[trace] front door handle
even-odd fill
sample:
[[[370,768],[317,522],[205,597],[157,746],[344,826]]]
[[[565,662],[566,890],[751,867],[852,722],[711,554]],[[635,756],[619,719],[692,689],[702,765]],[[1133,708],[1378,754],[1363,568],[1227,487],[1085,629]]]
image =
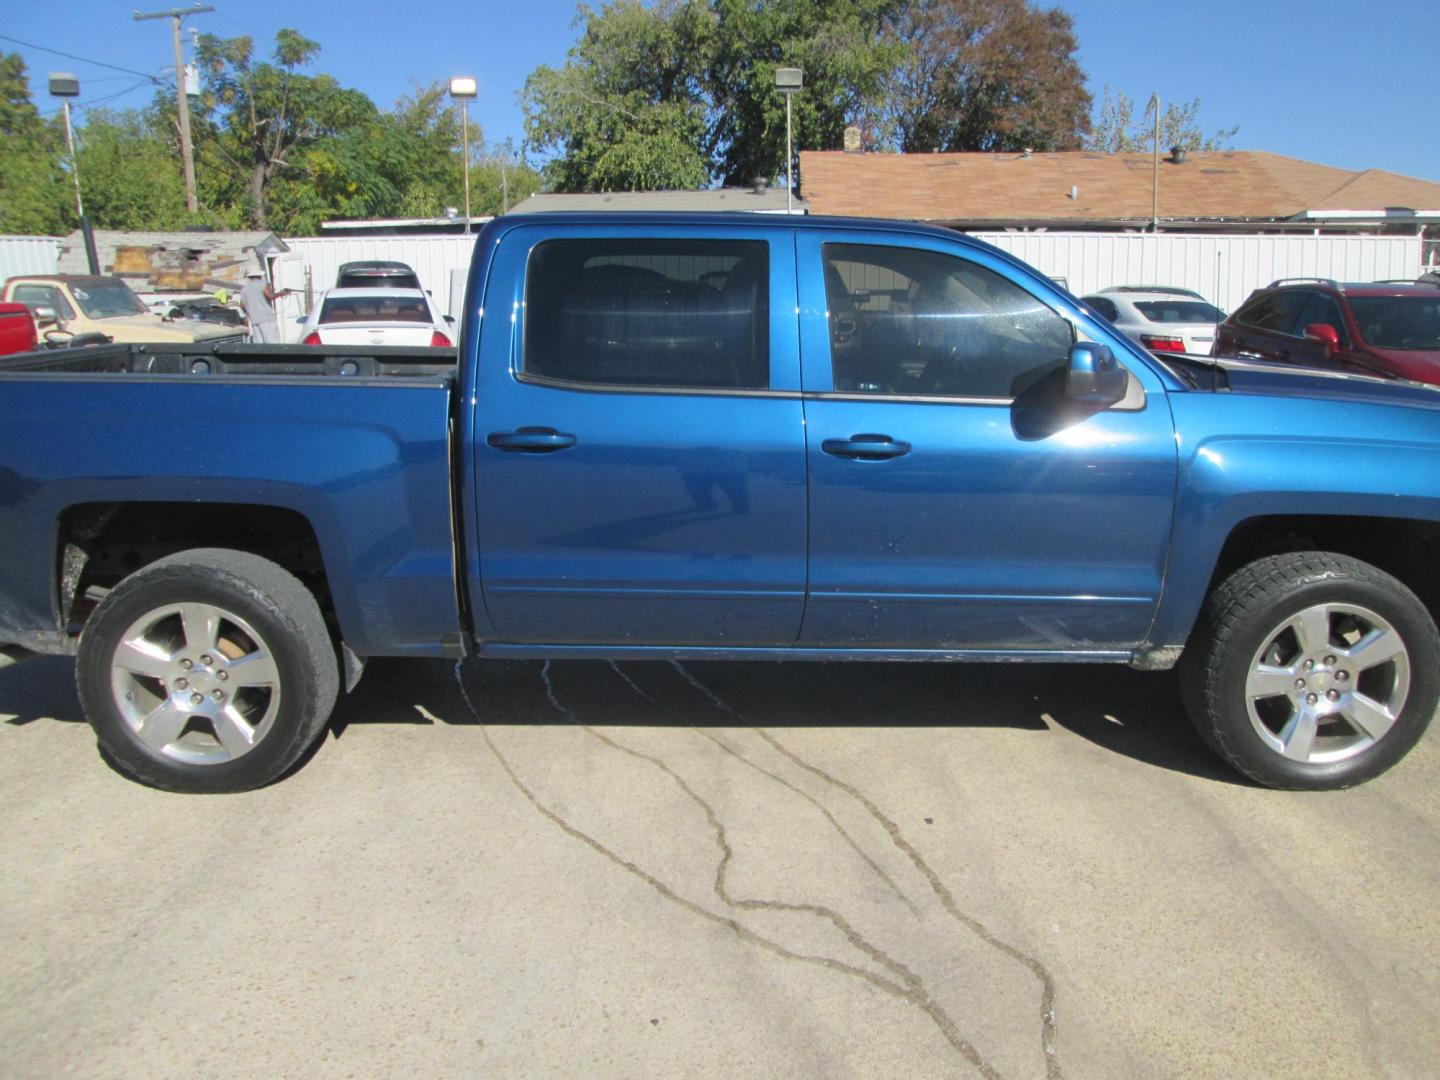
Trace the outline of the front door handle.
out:
[[[822,451],[828,454],[860,460],[883,460],[902,456],[910,452],[911,444],[893,439],[886,435],[870,434],[856,434],[847,439],[829,439],[822,442]]]
[[[572,434],[563,433],[547,427],[522,427],[513,432],[500,432],[488,434],[486,441],[488,446],[505,451],[537,453],[547,453],[571,447],[576,444],[576,437]]]

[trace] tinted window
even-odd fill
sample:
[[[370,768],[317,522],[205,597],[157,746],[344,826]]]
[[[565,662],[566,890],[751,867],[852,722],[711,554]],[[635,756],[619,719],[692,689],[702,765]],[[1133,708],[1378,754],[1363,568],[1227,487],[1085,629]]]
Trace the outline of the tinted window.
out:
[[[1071,324],[1029,293],[998,274],[961,258],[924,250],[862,245],[826,244],[824,258],[834,389],[843,392],[1009,398],[1049,367],[1064,363],[1074,336]]]
[[[1224,316],[1217,308],[1205,302],[1176,299],[1172,301],[1136,301],[1134,305],[1146,319],[1156,323],[1179,324],[1189,323],[1200,324],[1212,324],[1223,320]]]
[[[68,320],[74,318],[75,312],[58,288],[52,286],[30,285],[18,285],[13,290],[13,300],[31,307],[32,314],[37,307],[49,307],[55,310],[59,318]]]
[[[1117,306],[1111,301],[1103,297],[1094,296],[1085,298],[1083,302],[1092,308],[1101,316],[1112,323],[1118,319],[1119,315]]]
[[[333,324],[359,322],[406,322],[431,323],[431,318],[424,300],[420,297],[357,297],[329,298],[325,300],[318,320],[319,324]]]
[[[1245,306],[1236,316],[1237,321],[1246,326],[1282,333],[1291,333],[1296,324],[1299,312],[1312,293],[1297,290],[1271,293],[1260,297]]]
[[[1440,351],[1440,297],[1417,296],[1413,297],[1359,297],[1351,299],[1350,306],[1361,336],[1374,347],[1402,350]]]
[[[1335,330],[1342,344],[1348,344],[1348,337],[1343,317],[1339,307],[1333,298],[1323,293],[1316,293],[1311,295],[1301,312],[1295,324],[1298,332],[1303,334],[1305,327],[1317,323],[1327,324]]]
[[[762,241],[684,240],[565,240],[540,243],[531,254],[527,275],[523,370],[528,374],[582,383],[673,388],[766,388],[769,382],[768,246]]]

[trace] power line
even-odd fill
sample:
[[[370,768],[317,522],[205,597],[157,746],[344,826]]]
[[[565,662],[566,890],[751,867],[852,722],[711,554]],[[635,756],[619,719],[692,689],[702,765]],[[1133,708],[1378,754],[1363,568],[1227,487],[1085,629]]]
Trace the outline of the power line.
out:
[[[143,78],[160,85],[162,81],[154,75],[83,57],[70,53],[41,46],[5,35],[0,34],[0,39],[29,48],[74,60],[91,65],[118,71]]]

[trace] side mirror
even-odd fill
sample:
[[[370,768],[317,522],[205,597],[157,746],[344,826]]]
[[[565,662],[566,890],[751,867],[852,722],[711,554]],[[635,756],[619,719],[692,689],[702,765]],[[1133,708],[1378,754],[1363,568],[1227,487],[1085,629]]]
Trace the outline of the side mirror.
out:
[[[1323,323],[1313,323],[1307,325],[1304,330],[1304,337],[1309,340],[1317,341],[1324,346],[1326,357],[1332,356],[1340,347],[1339,337],[1337,331],[1333,326]]]
[[[448,315],[444,315],[443,318],[446,323],[452,325],[456,322],[454,316]]]
[[[1129,383],[1129,373],[1117,363],[1110,348],[1099,343],[1083,342],[1072,345],[1069,350],[1066,395],[1069,399],[1100,408],[1104,408],[1119,402],[1125,397]]]
[[[58,314],[55,308],[50,306],[38,306],[33,309],[33,316],[37,322],[54,322],[58,321]]]

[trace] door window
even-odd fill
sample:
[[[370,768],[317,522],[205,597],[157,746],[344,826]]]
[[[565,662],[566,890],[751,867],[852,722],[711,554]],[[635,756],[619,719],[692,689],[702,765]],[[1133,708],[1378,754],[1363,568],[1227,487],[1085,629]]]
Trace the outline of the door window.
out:
[[[539,243],[530,255],[526,283],[527,312],[544,312],[544,317],[525,319],[523,374],[579,384],[664,388],[765,389],[769,384],[768,245],[762,241],[617,239],[613,240],[558,240]]]
[[[1349,343],[1345,323],[1338,304],[1329,296],[1323,293],[1313,293],[1302,310],[1295,324],[1297,332],[1303,334],[1305,327],[1317,323],[1329,325],[1336,331],[1342,345],[1348,347]]]
[[[866,245],[824,244],[823,255],[834,391],[848,393],[1010,399],[1047,371],[1066,363],[1068,348],[1076,340],[1071,323],[1022,288],[993,271],[963,259],[929,250]]]
[[[1299,313],[1312,293],[1302,290],[1270,293],[1245,306],[1236,316],[1237,321],[1243,325],[1258,329],[1287,334],[1293,333]]]
[[[38,307],[50,307],[56,312],[59,318],[66,320],[73,319],[75,312],[58,288],[52,286],[30,285],[17,285],[13,291],[13,301],[27,305],[33,313]]]

